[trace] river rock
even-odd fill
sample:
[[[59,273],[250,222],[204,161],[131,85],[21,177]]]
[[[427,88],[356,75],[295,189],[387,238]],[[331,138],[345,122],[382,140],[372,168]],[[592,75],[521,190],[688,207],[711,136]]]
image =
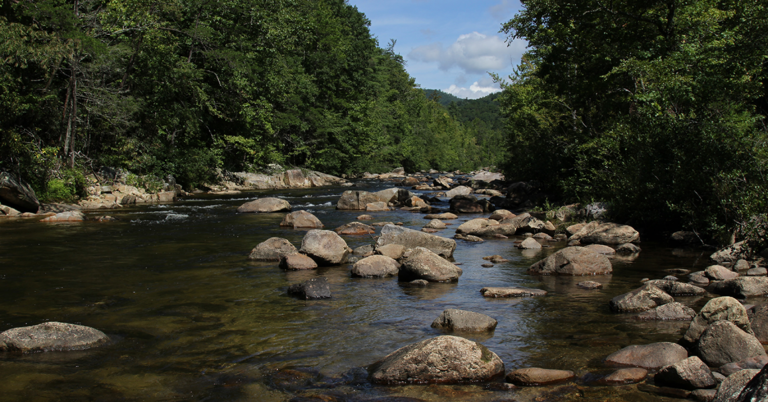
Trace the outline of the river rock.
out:
[[[623,368],[625,369],[620,369],[603,378],[600,382],[601,383],[612,385],[616,385],[633,384],[645,380],[648,374],[648,370],[641,368]]]
[[[718,321],[730,321],[743,331],[749,334],[753,333],[751,328],[748,314],[744,306],[735,299],[731,297],[721,297],[709,300],[694,319],[683,337],[684,342],[695,343],[705,331],[709,325]]]
[[[696,314],[695,310],[678,302],[672,302],[657,307],[636,316],[635,318],[639,320],[650,321],[689,321],[693,319]]]
[[[747,399],[740,399],[739,396],[746,386],[761,370],[750,369],[746,369],[730,375],[719,386],[714,402],[763,402],[760,400],[751,401]]]
[[[764,276],[768,275],[768,269],[767,269],[763,267],[756,267],[758,268],[753,268],[746,271],[746,276]]]
[[[601,289],[603,286],[603,284],[595,281],[583,281],[578,283],[577,282],[577,287],[584,289],[589,290]]]
[[[651,370],[657,370],[661,368],[678,362],[688,357],[688,353],[685,348],[677,344],[668,342],[661,342],[645,345],[634,345],[626,347],[610,355],[606,359],[606,363],[627,366],[639,367]]]
[[[642,312],[674,301],[673,297],[653,285],[646,284],[641,287],[628,293],[614,297],[609,303],[611,310],[618,312]]]
[[[445,229],[447,226],[442,221],[437,219],[433,219],[424,226],[426,228],[440,230]]]
[[[37,213],[40,207],[40,203],[30,185],[19,179],[13,174],[6,172],[0,172],[0,203],[13,208],[21,212],[26,212]]]
[[[360,222],[352,222],[346,224],[339,227],[334,230],[337,233],[341,235],[359,235],[374,234],[375,232],[374,227],[364,224]]]
[[[719,265],[713,265],[705,268],[705,275],[711,280],[728,280],[737,278],[739,275],[738,273],[734,272],[729,269]]]
[[[457,266],[446,260],[439,255],[424,247],[415,247],[403,262],[399,274],[401,280],[408,281],[415,279],[423,279],[432,282],[444,282],[457,281],[462,274],[462,270]]]
[[[362,277],[384,277],[397,275],[401,265],[395,260],[389,257],[382,255],[373,255],[362,259],[354,264],[351,273],[353,276]]]
[[[446,192],[446,197],[450,199],[453,198],[458,195],[468,195],[472,193],[472,189],[469,187],[463,186],[459,186],[455,188],[454,188],[449,191]]]
[[[400,183],[401,186],[404,186],[409,187],[418,185],[421,182],[415,177],[405,177]]]
[[[576,240],[583,244],[594,244],[592,243],[611,245],[619,245],[627,243],[635,243],[639,241],[640,237],[638,232],[630,226],[613,223],[593,221],[583,227],[569,238],[570,241]]]
[[[483,297],[492,298],[526,297],[546,296],[547,292],[546,290],[518,287],[485,287],[480,290]]]
[[[709,325],[700,337],[696,346],[697,353],[707,365],[718,367],[728,363],[737,362],[748,358],[766,355],[766,352],[758,340],[752,335],[745,332],[729,321],[718,321]]]
[[[711,289],[712,292],[721,295],[734,297],[743,299],[748,297],[768,295],[768,277],[737,277],[739,278],[719,282],[714,284]]]
[[[309,270],[316,269],[318,266],[316,262],[311,258],[303,254],[297,253],[288,254],[282,255],[280,257],[279,267],[286,270]]]
[[[718,371],[727,377],[736,372],[746,369],[755,369],[760,370],[764,368],[768,363],[768,355],[762,355],[743,360],[738,362],[730,363],[724,365],[719,368]]]
[[[2,205],[0,205],[0,216],[13,217],[18,217],[22,216],[22,212],[8,206]]]
[[[305,300],[331,298],[330,285],[325,277],[316,277],[308,280],[302,283],[290,285],[287,292],[289,294]]]
[[[510,211],[509,211],[505,209],[498,209],[493,212],[493,213],[489,218],[489,219],[493,219],[499,221],[509,218],[514,218],[516,215]]]
[[[593,251],[582,247],[567,247],[534,264],[529,268],[528,273],[535,275],[566,275],[573,276],[610,274],[612,271],[612,266],[608,258]]]
[[[368,212],[381,212],[390,211],[391,209],[386,202],[374,202],[374,203],[370,203],[366,204],[365,209]]]
[[[405,246],[398,244],[388,244],[383,246],[378,246],[374,249],[378,254],[386,256],[396,260],[402,259],[404,253],[406,250]]]
[[[565,228],[567,235],[571,236],[578,232],[584,227],[586,226],[586,223],[576,223],[578,224],[571,225]]]
[[[711,255],[710,258],[718,264],[730,264],[734,263],[742,257],[746,250],[744,248],[744,241],[741,241],[719,250]]]
[[[13,328],[0,333],[0,351],[28,353],[30,352],[83,350],[98,346],[109,341],[109,337],[102,332],[93,328],[85,326],[58,322],[46,322],[38,325]]]
[[[585,247],[585,248],[589,249],[596,252],[596,253],[608,256],[616,255],[616,251],[612,248],[611,247],[600,244],[590,244]]]
[[[699,287],[691,284],[665,279],[660,280],[650,280],[645,283],[655,286],[673,297],[684,296],[694,296],[703,295],[707,292]]]
[[[763,345],[768,344],[768,304],[755,307],[754,313],[750,320],[750,326],[754,334],[757,338]]]
[[[377,248],[389,244],[399,244],[405,246],[407,249],[419,247],[424,247],[441,256],[447,258],[451,258],[456,247],[456,243],[454,240],[410,229],[392,225],[385,225],[381,231],[381,235],[377,241]]]
[[[574,372],[567,370],[556,370],[537,368],[525,368],[512,371],[506,375],[506,381],[519,386],[537,386],[548,385],[567,381],[575,378]]]
[[[403,347],[390,354],[370,367],[370,380],[375,384],[389,385],[406,384],[424,384],[433,383],[444,384],[473,383],[489,381],[504,374],[504,365],[500,358],[481,344],[459,337],[445,335],[429,339]]]
[[[320,265],[336,265],[345,263],[351,251],[344,240],[336,233],[332,231],[315,229],[308,232],[303,238],[300,251],[314,259]]]
[[[280,225],[284,227],[293,227],[294,229],[301,228],[306,228],[319,229],[323,227],[322,222],[315,216],[309,212],[303,210],[292,212],[286,215]]]
[[[251,252],[248,258],[252,260],[265,261],[279,261],[281,255],[296,253],[297,249],[286,239],[277,237],[273,237],[257,245]]]
[[[436,187],[440,187],[444,189],[449,189],[454,181],[452,179],[446,176],[442,176],[435,178],[433,181],[433,185]]]
[[[449,206],[450,210],[454,212],[463,213],[481,213],[486,212],[486,208],[478,201],[476,197],[469,195],[456,195],[450,199]]]
[[[426,219],[430,219],[449,220],[453,220],[458,218],[458,216],[452,213],[446,212],[447,213],[435,214],[429,214],[424,217]]]
[[[662,368],[654,377],[655,385],[663,385],[687,389],[712,388],[717,384],[710,370],[704,362],[698,356],[692,356],[668,366]]]
[[[736,401],[743,402],[751,402],[768,401],[768,369],[764,368],[753,377],[743,388]]]
[[[290,211],[292,207],[285,199],[271,198],[262,198],[248,202],[238,207],[237,212],[240,213],[266,213],[275,212]]]
[[[733,266],[733,270],[736,271],[745,271],[750,269],[750,265],[749,262],[743,259],[740,259],[736,261],[736,262]]]
[[[502,225],[507,225],[514,226],[519,233],[536,233],[545,230],[546,222],[542,221],[528,213],[524,213],[516,216],[503,219],[500,223]]]
[[[357,220],[362,221],[372,220],[374,219],[373,216],[365,214],[357,217]]]
[[[484,314],[469,311],[454,309],[446,309],[431,325],[430,327],[447,331],[464,332],[489,332],[494,330],[498,323],[496,320]]]
[[[499,225],[499,222],[495,220],[483,218],[476,218],[478,219],[473,219],[466,222],[457,227],[456,232],[457,233],[463,234],[482,235],[486,232],[486,228]]]
[[[458,234],[454,235],[454,239],[462,240],[470,242],[472,242],[481,243],[485,241],[481,238],[473,235]]]
[[[58,213],[52,216],[46,217],[39,222],[53,222],[51,223],[60,222],[82,222],[86,219],[83,213],[79,211],[69,211],[65,212]]]
[[[337,202],[336,208],[339,210],[365,210],[367,205],[368,204],[383,201],[377,195],[364,191],[346,190]]]
[[[478,181],[492,182],[497,180],[504,181],[506,177],[502,174],[493,172],[485,171],[481,171],[476,174],[470,178],[471,180]]]
[[[521,249],[538,250],[542,248],[541,244],[538,241],[531,237],[526,239],[516,246]]]
[[[616,249],[616,253],[620,255],[628,255],[637,254],[641,252],[641,248],[636,245],[632,243],[624,243],[626,244],[619,245]]]

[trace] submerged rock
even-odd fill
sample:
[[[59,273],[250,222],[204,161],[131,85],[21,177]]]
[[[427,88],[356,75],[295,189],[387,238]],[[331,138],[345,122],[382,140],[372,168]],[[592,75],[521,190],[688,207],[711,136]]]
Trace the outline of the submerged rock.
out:
[[[99,330],[90,327],[79,325],[57,322],[47,322],[38,325],[14,328],[0,333],[0,351],[24,353],[46,351],[62,351],[83,350],[98,346],[109,341],[109,337]]]
[[[281,255],[279,267],[286,270],[307,270],[316,269],[318,266],[316,262],[311,258],[303,254],[297,253],[292,253],[285,255]]]
[[[301,299],[309,300],[312,299],[322,299],[331,297],[330,287],[326,277],[319,277],[317,278],[313,278],[302,283],[290,285],[286,293],[296,296]]]
[[[506,375],[506,380],[511,383],[522,386],[534,386],[549,385],[570,380],[575,378],[574,372],[567,370],[556,370],[537,368],[524,368],[512,371]]]
[[[430,327],[447,331],[464,332],[489,332],[494,330],[498,323],[496,320],[486,315],[469,311],[454,309],[446,309],[431,325]]]
[[[370,367],[370,379],[372,383],[386,385],[413,384],[449,384],[472,383],[489,381],[504,374],[504,365],[500,358],[481,344],[463,338],[445,335],[429,339],[406,346],[390,354]]]
[[[58,222],[82,222],[86,219],[83,213],[79,211],[68,211],[66,212],[62,212],[48,217],[41,220],[41,222],[49,222],[53,223]]]
[[[603,378],[599,382],[604,384],[615,385],[633,384],[644,380],[648,374],[648,370],[641,368],[623,368],[625,369],[620,369]]]

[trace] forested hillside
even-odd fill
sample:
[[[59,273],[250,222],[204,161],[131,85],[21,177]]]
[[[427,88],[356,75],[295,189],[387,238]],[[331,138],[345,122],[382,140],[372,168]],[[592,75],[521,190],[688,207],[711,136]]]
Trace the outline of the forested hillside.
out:
[[[768,10],[763,2],[696,1],[564,1],[526,0],[523,11],[503,26],[509,37],[527,39],[530,50],[500,97],[503,114],[508,118],[509,152],[506,169],[511,178],[540,180],[564,201],[602,200],[610,202],[615,218],[642,226],[674,231],[684,228],[726,243],[734,239],[764,239],[766,235],[768,140],[765,117],[768,110],[766,55],[768,51]]]
[[[310,168],[333,174],[383,170],[402,165],[408,169],[469,169],[489,163],[483,127],[460,123],[436,102],[429,100],[403,68],[403,58],[396,53],[393,43],[383,47],[370,35],[367,17],[341,0],[255,0],[146,2],[135,0],[88,1],[39,0],[0,3],[0,145],[0,170],[12,171],[31,183],[44,199],[52,184],[76,190],[85,173],[103,166],[127,169],[138,175],[173,176],[187,188],[215,179],[215,170],[255,170],[272,163]]]

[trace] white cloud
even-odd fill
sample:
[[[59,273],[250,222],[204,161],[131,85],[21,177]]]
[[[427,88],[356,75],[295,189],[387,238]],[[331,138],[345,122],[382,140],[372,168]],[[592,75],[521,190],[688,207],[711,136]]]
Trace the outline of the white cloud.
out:
[[[474,82],[469,88],[459,87],[457,85],[453,85],[442,91],[451,94],[460,98],[475,99],[483,97],[493,93],[501,91],[498,85],[488,78],[489,79],[484,79]]]
[[[515,42],[509,47],[499,36],[488,36],[475,32],[460,36],[453,44],[446,48],[439,42],[417,47],[408,54],[409,59],[426,63],[437,62],[441,70],[446,71],[452,68],[457,67],[467,73],[475,74],[501,70],[511,65],[514,59],[519,59],[526,46],[521,47]]]

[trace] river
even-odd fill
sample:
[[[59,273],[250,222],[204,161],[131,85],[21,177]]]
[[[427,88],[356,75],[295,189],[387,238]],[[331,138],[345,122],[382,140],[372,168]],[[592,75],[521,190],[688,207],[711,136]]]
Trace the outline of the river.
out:
[[[602,363],[605,356],[628,345],[678,340],[688,324],[676,322],[640,322],[608,310],[609,299],[638,287],[642,278],[662,278],[670,268],[702,269],[708,264],[705,256],[645,242],[636,261],[614,261],[614,275],[587,278],[604,284],[603,290],[581,290],[574,285],[585,278],[532,277],[525,272],[530,265],[565,245],[563,241],[530,256],[513,247],[512,239],[470,243],[458,240],[454,257],[465,273],[456,284],[433,284],[425,288],[404,287],[395,279],[352,279],[349,264],[304,272],[282,272],[275,263],[252,262],[246,259],[252,247],[273,236],[285,237],[298,247],[305,231],[278,227],[284,214],[236,214],[236,207],[257,197],[278,196],[290,201],[295,210],[306,209],[316,215],[329,230],[355,220],[361,211],[335,211],[335,204],[345,187],[329,187],[304,190],[258,191],[224,197],[194,196],[173,204],[141,206],[89,213],[88,217],[111,214],[118,221],[71,224],[45,224],[27,220],[0,220],[0,331],[54,320],[99,328],[111,337],[109,345],[85,351],[0,355],[1,400],[284,401],[452,400],[461,401],[556,401],[579,400],[646,401],[671,400],[637,390],[635,385],[609,387],[592,385],[589,380],[613,371]],[[581,380],[561,386],[498,391],[482,385],[381,387],[368,384],[364,368],[402,346],[441,334],[429,325],[446,308],[470,310],[496,318],[500,324],[492,335],[474,337],[502,358],[508,371],[525,367],[574,370]],[[333,298],[307,302],[286,296],[287,286],[320,275],[329,278]],[[484,286],[524,286],[548,290],[546,297],[517,299],[484,299],[478,291]],[[423,214],[397,211],[373,213],[374,221],[393,221],[418,230],[427,222]],[[511,261],[484,269],[482,257],[499,254]],[[478,216],[462,215],[438,235],[451,237],[459,223]],[[351,248],[374,242],[370,236],[344,237]],[[376,181],[360,181],[358,189],[376,191],[389,186]],[[698,310],[706,299],[677,298]]]

